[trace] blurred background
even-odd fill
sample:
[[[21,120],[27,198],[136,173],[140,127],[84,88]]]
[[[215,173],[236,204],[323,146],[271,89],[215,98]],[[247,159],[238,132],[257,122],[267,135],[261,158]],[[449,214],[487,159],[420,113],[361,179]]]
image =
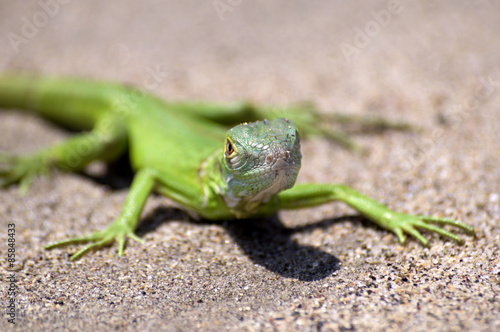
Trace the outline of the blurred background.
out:
[[[439,2],[419,0],[345,2],[332,0],[318,1],[293,0],[289,1],[199,0],[175,1],[97,1],[42,0],[38,1],[0,1],[0,71],[13,70],[88,77],[121,81],[141,86],[154,71],[159,82],[154,88],[155,92],[168,98],[182,99],[191,98],[218,100],[251,99],[262,102],[283,104],[305,100],[315,101],[322,110],[342,110],[351,112],[382,111],[388,113],[403,113],[412,120],[425,121],[419,114],[430,110],[434,113],[454,107],[481,85],[481,79],[500,81],[498,54],[500,5],[494,1],[465,1]]]

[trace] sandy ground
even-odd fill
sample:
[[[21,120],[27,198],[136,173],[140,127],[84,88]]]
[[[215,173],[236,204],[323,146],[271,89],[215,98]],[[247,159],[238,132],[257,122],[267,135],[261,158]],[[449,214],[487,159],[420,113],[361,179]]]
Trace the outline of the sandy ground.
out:
[[[1,257],[7,256],[7,224],[15,223],[17,259],[25,264],[16,274],[15,325],[9,324],[6,309],[2,309],[2,326],[20,331],[65,330],[266,330],[336,331],[340,330],[427,331],[500,331],[500,64],[500,5],[493,1],[371,1],[367,2],[311,1],[64,1],[0,1],[0,70],[99,78],[135,84],[167,99],[229,101],[247,99],[266,104],[287,105],[306,100],[314,102],[322,112],[368,113],[408,121],[426,129],[421,134],[394,132],[358,135],[355,139],[370,152],[367,156],[356,156],[323,139],[303,142],[304,163],[299,182],[346,183],[400,211],[457,218],[477,228],[477,239],[458,233],[468,241],[463,247],[427,232],[433,246],[426,249],[413,240],[401,247],[394,236],[359,219],[353,211],[339,202],[296,212],[283,212],[276,218],[254,222],[218,223],[192,221],[166,198],[155,196],[148,200],[140,233],[146,244],[129,243],[123,258],[116,258],[116,246],[95,252],[74,263],[67,261],[76,246],[47,251],[39,249],[49,242],[105,227],[119,212],[131,177],[117,169],[106,173],[100,165],[93,165],[87,174],[60,174],[36,180],[26,197],[19,197],[16,187],[0,190]],[[72,135],[31,115],[4,111],[0,115],[0,149],[19,153],[31,151]],[[3,264],[1,294],[2,308],[7,308],[8,272]]]

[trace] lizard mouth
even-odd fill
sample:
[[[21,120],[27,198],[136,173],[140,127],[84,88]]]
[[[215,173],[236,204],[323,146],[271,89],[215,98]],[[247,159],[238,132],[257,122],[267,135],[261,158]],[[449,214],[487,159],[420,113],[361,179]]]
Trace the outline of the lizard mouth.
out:
[[[262,184],[262,188],[254,194],[254,196],[251,200],[255,202],[266,202],[271,196],[280,192],[283,190],[291,188],[294,184],[296,180],[300,166],[293,163],[286,162],[286,161],[280,158],[265,172],[254,178],[259,180]]]
[[[300,168],[300,161],[298,164],[293,154],[289,151],[285,150],[279,150],[267,154],[265,161],[270,167],[270,171],[292,170],[296,170]]]
[[[292,168],[289,163],[284,160],[281,158],[279,158],[271,167],[271,171],[278,171]]]

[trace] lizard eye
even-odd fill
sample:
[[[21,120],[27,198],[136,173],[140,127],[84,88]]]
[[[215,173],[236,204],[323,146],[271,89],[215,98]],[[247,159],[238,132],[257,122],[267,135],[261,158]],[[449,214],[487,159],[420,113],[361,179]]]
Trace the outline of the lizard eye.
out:
[[[226,141],[226,146],[225,151],[226,155],[231,155],[234,151],[233,145],[232,144],[229,140],[228,138]]]
[[[226,139],[225,152],[225,160],[227,161],[228,165],[232,168],[241,166],[242,160],[229,139]]]

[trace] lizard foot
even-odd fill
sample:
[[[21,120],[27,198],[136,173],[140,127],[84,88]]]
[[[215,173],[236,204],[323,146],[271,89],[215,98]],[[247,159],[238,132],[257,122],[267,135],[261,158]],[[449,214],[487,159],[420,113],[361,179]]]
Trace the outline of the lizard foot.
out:
[[[38,154],[23,156],[17,156],[0,152],[0,188],[4,188],[14,184],[19,183],[19,191],[21,194],[25,194],[34,178],[48,173],[49,169],[48,163],[42,155]]]
[[[367,151],[356,143],[350,136],[357,133],[367,134],[368,133],[379,133],[390,130],[405,131],[411,131],[416,132],[422,130],[405,122],[391,121],[383,118],[366,115],[358,115],[334,113],[335,114],[318,114],[318,119],[316,125],[316,130],[319,135],[333,141],[347,149],[361,155]],[[336,131],[336,125],[340,125]]]
[[[421,128],[415,126],[401,121],[388,120],[388,119],[371,115],[360,115],[350,114],[334,113],[319,116],[330,122],[334,122],[343,126],[341,127],[348,132],[355,133],[376,133],[388,130],[409,131],[421,131]]]
[[[105,229],[91,233],[85,236],[67,239],[45,246],[44,249],[50,250],[50,249],[71,244],[84,243],[91,242],[70,257],[71,262],[78,259],[90,250],[95,250],[112,243],[115,241],[118,243],[118,255],[120,258],[123,254],[125,246],[126,238],[129,237],[140,243],[144,243],[144,240],[139,237],[134,233],[132,228],[126,224],[123,220],[118,219]]]
[[[421,129],[404,122],[396,121],[392,121],[384,118],[371,115],[362,115],[335,113],[322,113],[317,110],[313,104],[307,103],[302,103],[282,110],[278,109],[274,110],[274,116],[287,117],[293,120],[304,136],[316,136],[323,137],[330,140],[355,153],[361,154],[367,152],[351,138],[351,134],[362,133],[379,133],[387,130],[410,131],[421,131]],[[264,118],[268,112],[261,111]]]
[[[428,247],[429,243],[427,239],[422,236],[418,229],[421,229],[436,233],[452,240],[460,245],[464,245],[464,240],[452,233],[440,227],[432,224],[437,224],[442,226],[449,225],[462,229],[467,235],[475,236],[475,230],[470,226],[455,220],[449,219],[424,216],[417,216],[392,211],[384,213],[383,218],[379,224],[383,227],[395,233],[400,243],[404,243],[406,239],[405,233],[414,237],[420,241],[422,245]]]

